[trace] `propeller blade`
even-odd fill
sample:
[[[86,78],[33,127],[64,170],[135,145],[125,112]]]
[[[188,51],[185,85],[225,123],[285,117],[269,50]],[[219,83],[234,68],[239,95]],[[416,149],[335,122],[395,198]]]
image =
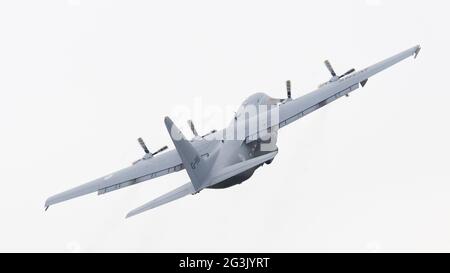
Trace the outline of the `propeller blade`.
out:
[[[353,67],[352,69],[351,69],[345,73],[338,77],[340,78],[344,77],[356,71]]]
[[[291,99],[291,81],[289,80],[287,81],[286,82],[287,94],[287,98],[290,99]]]
[[[328,60],[324,61],[324,62],[327,68],[333,77],[337,76],[336,75],[335,71],[334,70],[329,61],[330,60]]]
[[[192,121],[193,120],[188,120],[187,122],[191,130],[195,136],[198,136],[198,134]]]
[[[150,152],[147,147],[142,138],[138,138],[138,141],[140,145],[146,154],[149,154]]]
[[[169,146],[165,146],[161,148],[160,149],[153,153],[152,154],[153,156],[169,148],[167,147]]]

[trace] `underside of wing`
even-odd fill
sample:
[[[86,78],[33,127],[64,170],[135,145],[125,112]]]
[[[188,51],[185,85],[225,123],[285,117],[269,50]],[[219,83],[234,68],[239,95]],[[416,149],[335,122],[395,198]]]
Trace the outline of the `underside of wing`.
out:
[[[174,172],[182,170],[183,166],[177,152],[173,150],[153,158],[139,162],[138,163],[113,173],[76,187],[52,196],[46,200],[45,207],[47,208],[51,205],[58,203],[77,197],[97,191],[99,195],[102,194],[158,177]]]
[[[176,200],[191,194],[195,193],[195,190],[192,183],[190,182],[189,182],[176,189],[165,194],[129,212],[126,216],[126,218],[136,215],[143,212],[154,208]]]

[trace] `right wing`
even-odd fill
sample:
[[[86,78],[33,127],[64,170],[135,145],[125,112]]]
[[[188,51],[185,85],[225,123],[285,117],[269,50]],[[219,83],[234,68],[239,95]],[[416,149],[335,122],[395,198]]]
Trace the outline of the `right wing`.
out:
[[[343,96],[347,95],[361,86],[364,87],[370,77],[398,63],[411,56],[417,57],[418,54],[421,48],[419,45],[411,48],[375,64],[336,81],[324,85],[317,90],[296,99],[280,105],[279,114],[279,128],[283,127],[288,124],[324,106]]]
[[[316,90],[296,99],[287,101],[279,105],[279,107],[273,108],[269,111],[270,116],[275,119],[270,122],[263,121],[263,122],[258,121],[258,116],[253,116],[249,123],[258,124],[259,128],[245,135],[247,141],[251,141],[266,133],[267,129],[274,128],[276,129],[281,128],[330,103],[339,98],[344,96],[357,89],[361,86],[364,87],[370,77],[378,73],[411,56],[417,56],[421,48],[420,46],[416,46],[366,68],[337,80],[323,85]],[[239,133],[239,127],[245,128],[247,120],[242,120],[236,125]]]
[[[164,175],[182,170],[184,168],[180,158],[176,150],[171,150],[149,159],[140,161],[133,165],[108,175],[99,178],[87,183],[55,195],[47,199],[44,206],[47,208],[51,205],[58,203],[77,197],[97,191],[99,195],[132,185]]]

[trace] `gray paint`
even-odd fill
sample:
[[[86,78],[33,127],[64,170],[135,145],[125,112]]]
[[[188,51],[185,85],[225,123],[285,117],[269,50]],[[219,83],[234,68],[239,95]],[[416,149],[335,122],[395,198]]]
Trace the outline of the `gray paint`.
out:
[[[102,194],[185,169],[192,181],[130,212],[126,217],[129,217],[188,195],[197,193],[206,188],[226,188],[243,182],[251,177],[256,169],[260,167],[265,163],[270,164],[278,152],[276,145],[277,134],[279,129],[304,116],[359,88],[364,87],[370,77],[391,66],[411,56],[416,57],[420,50],[420,46],[416,46],[359,71],[342,76],[333,75],[329,81],[320,85],[318,89],[296,99],[274,99],[263,93],[257,93],[252,95],[244,101],[242,105],[268,105],[279,112],[279,122],[275,124],[262,123],[256,131],[245,131],[241,139],[230,139],[224,138],[230,130],[240,130],[249,124],[258,124],[262,115],[272,116],[270,111],[259,113],[245,118],[233,119],[227,128],[201,137],[197,135],[191,140],[187,140],[168,117],[165,118],[165,123],[176,149],[153,156],[145,156],[131,166],[48,198],[45,203],[45,207],[83,195],[97,191]],[[261,139],[268,134],[273,142],[270,150],[264,151],[260,149]],[[327,64],[328,69],[332,70],[331,65]],[[241,115],[238,110],[237,116]]]

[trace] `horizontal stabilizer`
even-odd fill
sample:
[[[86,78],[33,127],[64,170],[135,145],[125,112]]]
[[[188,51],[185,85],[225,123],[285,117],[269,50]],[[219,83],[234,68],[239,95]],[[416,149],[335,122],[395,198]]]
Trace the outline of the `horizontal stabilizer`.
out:
[[[210,180],[207,181],[209,185],[215,184],[234,176],[244,171],[262,164],[267,161],[273,159],[276,155],[278,151],[274,151],[261,156],[244,161],[224,168],[222,172],[215,176]],[[187,183],[178,188],[159,197],[129,212],[126,216],[127,218],[157,207],[176,200],[186,196],[197,192],[192,183]]]
[[[187,183],[178,188],[159,197],[129,212],[126,216],[126,218],[128,218],[135,215],[162,205],[172,201],[174,201],[190,194],[191,194],[195,193],[195,189],[193,187],[192,183]]]
[[[225,180],[252,168],[262,164],[273,159],[277,155],[278,151],[274,151],[269,153],[238,163],[232,165],[224,168],[219,174],[217,174],[208,181],[208,185],[210,186]]]

